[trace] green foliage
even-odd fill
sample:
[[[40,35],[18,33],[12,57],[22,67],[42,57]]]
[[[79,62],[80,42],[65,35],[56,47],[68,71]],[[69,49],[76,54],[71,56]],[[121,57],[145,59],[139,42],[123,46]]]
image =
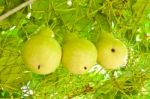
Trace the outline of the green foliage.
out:
[[[16,98],[25,97],[37,99],[43,99],[56,98],[60,99],[64,98],[68,99],[72,98],[91,99],[126,99],[130,98],[135,99],[149,99],[150,97],[150,56],[150,0],[37,0],[32,4],[32,8],[28,7],[24,8],[6,19],[0,22],[0,98],[8,98],[12,97]],[[128,48],[129,52],[128,63],[126,67],[115,71],[105,71],[105,73],[103,69],[100,70],[97,68],[92,72],[82,75],[74,75],[70,73],[61,65],[55,72],[48,75],[41,76],[33,73],[27,69],[22,60],[21,55],[22,47],[26,41],[40,29],[43,25],[51,27],[54,32],[56,36],[55,37],[62,46],[63,44],[64,37],[70,33],[74,33],[81,37],[95,42],[98,36],[104,31],[112,33],[114,36],[124,42]],[[27,0],[0,0],[0,16],[18,5],[22,3]],[[67,5],[67,1],[72,1],[72,5]]]

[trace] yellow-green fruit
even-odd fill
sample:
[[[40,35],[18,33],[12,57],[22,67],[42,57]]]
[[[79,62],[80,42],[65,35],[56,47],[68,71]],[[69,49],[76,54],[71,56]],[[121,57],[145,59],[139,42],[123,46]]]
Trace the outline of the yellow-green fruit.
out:
[[[61,54],[62,54],[60,45],[58,43],[55,39],[51,38],[52,31],[48,28],[42,28],[38,33],[38,34],[34,36],[25,43],[22,53],[22,55],[24,62],[29,69],[35,73],[40,74],[48,74],[55,71],[56,69],[59,65],[61,58]]]
[[[98,63],[103,67],[106,69],[117,69],[122,66],[126,64],[127,62],[128,55],[128,51],[126,47],[120,40],[112,38],[101,38],[97,43],[98,59]]]
[[[67,41],[63,46],[63,51],[62,62],[63,64],[71,73],[76,74],[82,74],[89,70],[96,62],[97,58],[97,51],[95,46],[90,41],[83,39],[72,39],[74,40]]]

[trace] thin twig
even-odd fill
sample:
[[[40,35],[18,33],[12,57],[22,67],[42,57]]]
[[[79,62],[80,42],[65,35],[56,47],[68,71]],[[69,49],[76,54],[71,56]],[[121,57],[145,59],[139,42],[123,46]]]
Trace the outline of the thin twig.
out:
[[[37,0],[30,0],[28,1],[27,1],[21,4],[15,8],[11,10],[0,16],[0,21],[1,21],[13,14],[25,7],[31,4],[35,1]]]

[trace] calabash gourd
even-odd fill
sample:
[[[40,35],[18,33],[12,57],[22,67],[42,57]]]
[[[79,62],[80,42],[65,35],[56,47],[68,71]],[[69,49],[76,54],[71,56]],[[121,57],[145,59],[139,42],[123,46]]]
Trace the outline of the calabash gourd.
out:
[[[98,40],[96,45],[98,53],[98,57],[97,61],[100,65],[106,69],[118,69],[123,66],[126,65],[128,56],[128,52],[127,48],[124,43],[117,39],[112,36],[112,34],[108,33],[103,33],[99,38],[99,40]]]
[[[62,53],[61,48],[59,44],[52,36],[54,35],[52,30],[50,28],[46,27],[44,27],[34,36],[26,42],[23,48],[22,55],[22,57],[26,66],[33,72],[39,74],[48,74],[54,72],[59,65],[59,64],[61,60]]]
[[[72,73],[75,74],[83,74],[87,72],[95,63],[96,65],[97,56],[97,52],[96,48],[93,43],[92,43],[89,41],[85,39],[74,38],[76,39],[71,39],[64,43],[63,48],[62,64]]]

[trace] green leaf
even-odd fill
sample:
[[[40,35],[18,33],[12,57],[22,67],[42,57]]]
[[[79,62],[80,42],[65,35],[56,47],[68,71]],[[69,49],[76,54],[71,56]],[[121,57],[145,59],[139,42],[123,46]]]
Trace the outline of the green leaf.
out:
[[[97,19],[99,27],[100,25],[101,30],[108,32],[111,32],[111,27],[106,15],[100,13],[99,15],[98,13]]]
[[[18,6],[19,5],[25,1],[23,0],[6,0],[3,2],[5,7],[4,13]]]
[[[149,7],[150,5],[150,1],[148,0],[136,0],[136,1],[133,5],[133,9],[135,13],[139,13],[138,12],[140,13],[142,10],[146,10],[150,9]]]
[[[0,4],[0,16],[1,14],[4,10],[4,6],[1,6]]]
[[[32,8],[31,12],[32,16],[36,18],[37,19],[43,19],[49,16],[47,15],[50,13],[51,13],[49,8],[50,6],[50,2],[49,1],[51,0],[37,0],[36,2],[32,4]],[[29,10],[30,12],[30,9]]]

